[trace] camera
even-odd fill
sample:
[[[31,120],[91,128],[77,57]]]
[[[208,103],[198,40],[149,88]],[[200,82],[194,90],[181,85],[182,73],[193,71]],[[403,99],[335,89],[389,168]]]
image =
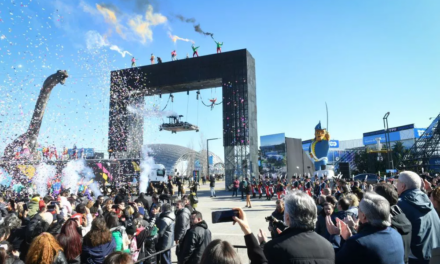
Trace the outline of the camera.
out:
[[[270,216],[265,217],[266,222],[273,222],[275,219],[272,215]]]

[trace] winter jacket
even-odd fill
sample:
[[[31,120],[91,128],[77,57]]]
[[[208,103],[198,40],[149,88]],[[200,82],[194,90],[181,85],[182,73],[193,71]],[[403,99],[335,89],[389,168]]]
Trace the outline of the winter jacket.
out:
[[[129,246],[125,244],[129,242],[130,241],[124,241],[129,239],[128,238],[125,231],[125,227],[121,226],[119,226],[117,227],[111,228],[110,231],[112,233],[112,237],[114,238],[116,245],[115,251],[122,251],[126,253],[130,253],[130,251],[128,247]]]
[[[68,260],[68,264],[81,264],[81,255],[78,255],[77,257],[71,260]]]
[[[61,251],[59,251],[55,257],[53,262],[51,263],[54,264],[69,264],[63,252]]]
[[[398,231],[402,238],[404,246],[404,250],[405,254],[404,257],[405,263],[408,263],[408,257],[410,253],[411,239],[411,233],[412,227],[411,223],[407,218],[400,208],[396,205],[393,205],[390,210],[391,214],[391,227]]]
[[[174,230],[174,241],[182,241],[185,235],[185,234],[190,227],[190,219],[191,213],[188,208],[184,207],[183,209],[178,210],[176,214],[176,218]]]
[[[81,263],[92,264],[99,264],[103,263],[105,258],[110,254],[114,252],[116,248],[116,244],[114,239],[112,236],[112,240],[110,242],[93,247],[91,246],[89,238],[87,236],[84,238],[84,242],[82,246],[81,261]]]
[[[414,189],[410,190],[406,190],[401,194],[397,205],[401,208],[412,225],[411,244],[411,252],[413,256],[408,256],[411,258],[416,258],[419,260],[424,260],[427,264],[431,257],[431,253],[434,248],[440,247],[440,219],[427,195],[418,189]]]
[[[308,263],[319,264],[334,264],[335,258],[334,250],[331,244],[324,238],[313,231],[305,231],[293,228],[288,228],[281,233],[280,236],[264,244],[264,252],[269,264],[304,264]]]
[[[210,187],[215,187],[215,177],[211,176],[210,179]]]
[[[357,234],[351,237],[345,242],[340,250],[336,254],[336,264],[350,264],[354,263],[359,264],[404,264],[404,248],[402,239],[397,231],[390,227],[382,228],[374,227],[367,223],[362,226]]]
[[[239,188],[240,182],[238,180],[234,180],[233,185],[234,183],[234,188],[237,189]]]
[[[204,220],[191,227],[187,232],[182,243],[182,247],[180,252],[179,263],[186,264],[199,263],[203,254],[205,249],[211,241],[211,233],[205,221]]]
[[[39,203],[40,199],[39,197],[36,197],[32,198],[28,205],[28,217],[31,218],[37,214],[39,210]]]
[[[160,251],[169,248],[173,245],[174,238],[173,231],[174,233],[175,218],[174,214],[170,211],[166,211],[162,213],[161,213],[158,220],[157,221],[157,226],[159,229],[159,236],[158,243],[156,246],[157,251]]]

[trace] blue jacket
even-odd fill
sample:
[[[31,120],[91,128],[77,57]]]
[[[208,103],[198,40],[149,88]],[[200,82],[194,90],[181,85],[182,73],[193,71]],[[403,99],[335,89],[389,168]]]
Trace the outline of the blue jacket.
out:
[[[111,241],[105,244],[100,245],[93,247],[90,245],[86,245],[88,244],[86,241],[88,241],[86,235],[85,240],[85,242],[82,247],[81,259],[81,263],[94,264],[98,264],[103,263],[105,258],[110,254],[114,252],[116,248],[116,244],[114,239],[113,236]]]
[[[359,232],[359,233],[351,237],[345,242],[340,250],[336,254],[336,264],[350,264],[354,263],[359,264],[404,264],[404,248],[402,238],[397,231],[390,227],[384,229],[371,226],[370,224],[365,224]]]
[[[412,225],[411,246],[411,252],[418,260],[424,260],[427,264],[431,257],[431,253],[434,248],[440,247],[440,220],[434,208],[427,195],[418,189],[413,189],[411,190],[407,190],[401,194],[397,205],[401,208]]]

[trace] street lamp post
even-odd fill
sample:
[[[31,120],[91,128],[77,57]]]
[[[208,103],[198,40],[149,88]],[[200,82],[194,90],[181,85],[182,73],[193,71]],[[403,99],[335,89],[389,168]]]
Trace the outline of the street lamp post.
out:
[[[207,139],[207,175],[208,173],[207,177],[209,177],[209,141],[214,140],[220,139],[218,138],[210,138],[212,139]]]
[[[390,112],[387,112],[383,118],[385,133],[386,142],[387,148],[387,154],[388,160],[390,164],[391,169],[394,169],[394,167],[391,152],[390,137],[389,132],[388,121],[388,117],[390,114]]]

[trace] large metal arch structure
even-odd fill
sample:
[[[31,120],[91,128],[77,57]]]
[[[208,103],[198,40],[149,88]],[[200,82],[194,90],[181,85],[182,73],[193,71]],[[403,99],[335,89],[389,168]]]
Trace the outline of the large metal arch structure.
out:
[[[249,169],[251,173],[258,174],[258,142],[257,119],[256,92],[255,60],[246,49],[234,51],[152,65],[131,68],[113,71],[111,73],[109,126],[109,153],[116,158],[139,158],[143,143],[143,117],[131,113],[127,107],[131,105],[144,106],[144,96],[192,91],[218,87],[222,87],[223,101],[223,138],[226,187],[230,184],[234,176],[244,176]]]

